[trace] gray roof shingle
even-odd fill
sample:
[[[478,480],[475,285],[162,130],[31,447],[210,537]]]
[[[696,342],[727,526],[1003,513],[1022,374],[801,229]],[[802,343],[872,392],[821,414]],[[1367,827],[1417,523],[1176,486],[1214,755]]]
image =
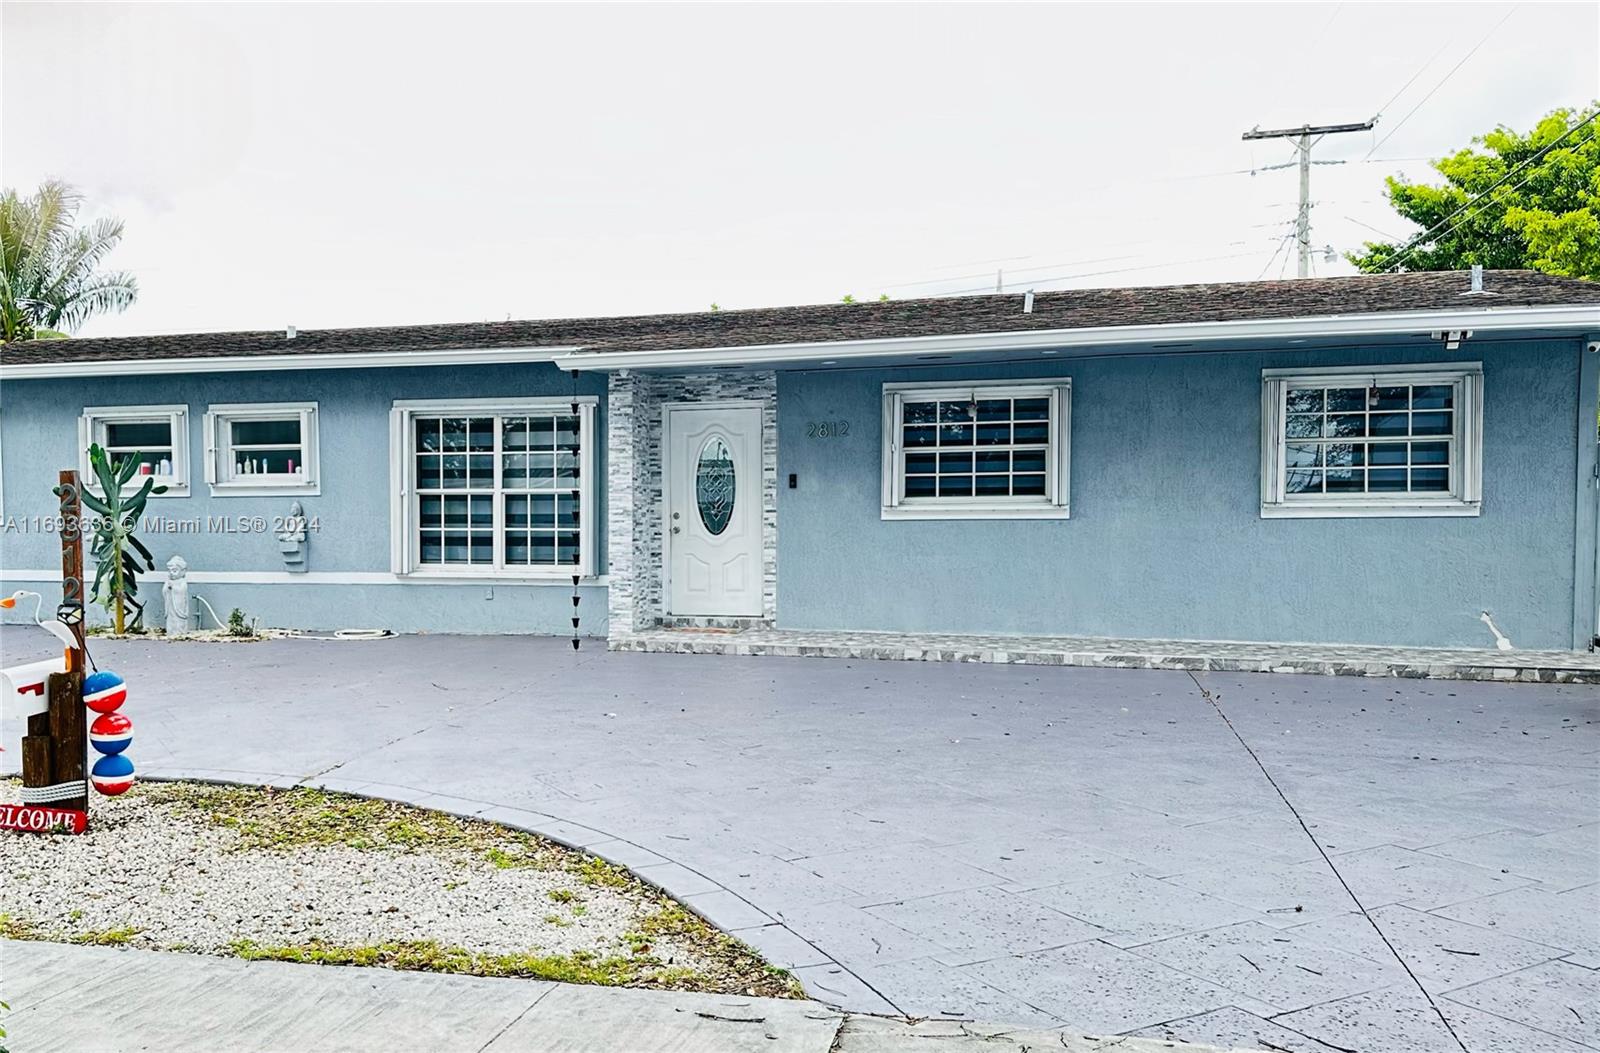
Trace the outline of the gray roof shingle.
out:
[[[0,364],[151,360],[240,356],[576,346],[598,352],[707,348],[963,334],[1382,313],[1435,309],[1600,304],[1600,284],[1524,271],[1489,271],[1485,277],[1485,296],[1467,296],[1468,276],[1463,272],[1432,272],[1300,280],[1089,289],[1037,293],[1032,314],[1023,314],[1021,293],[655,315],[306,330],[290,341],[283,330],[184,334],[29,342],[0,347]]]

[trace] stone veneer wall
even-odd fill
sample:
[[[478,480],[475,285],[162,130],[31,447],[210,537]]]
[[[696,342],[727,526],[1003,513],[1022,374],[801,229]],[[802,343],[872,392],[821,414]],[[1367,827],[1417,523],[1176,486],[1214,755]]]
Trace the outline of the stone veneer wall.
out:
[[[656,626],[664,616],[662,560],[663,478],[662,454],[663,404],[758,399],[762,404],[762,536],[763,616],[769,623],[776,617],[777,531],[777,420],[776,373],[756,372],[662,375],[623,370],[610,374],[607,411],[608,483],[608,589],[609,635],[614,638]]]

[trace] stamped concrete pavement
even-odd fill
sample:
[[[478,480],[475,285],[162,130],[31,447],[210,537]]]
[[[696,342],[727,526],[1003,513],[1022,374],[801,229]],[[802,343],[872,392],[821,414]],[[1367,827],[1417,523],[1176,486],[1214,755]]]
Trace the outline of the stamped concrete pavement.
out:
[[[814,997],[850,1009],[1287,1049],[1459,1050],[1427,1000],[1359,913],[1305,831],[1184,672],[609,653],[541,638],[423,636],[372,642],[281,640],[257,645],[97,641],[96,658],[129,678],[135,759],[144,774],[307,785],[390,797],[530,828],[626,864],[794,971]],[[1600,1049],[1600,699],[1597,687],[1203,673],[1199,680],[1215,696],[1469,1050]],[[42,634],[8,628],[0,636],[9,663],[49,649]],[[19,727],[4,727],[10,764]]]

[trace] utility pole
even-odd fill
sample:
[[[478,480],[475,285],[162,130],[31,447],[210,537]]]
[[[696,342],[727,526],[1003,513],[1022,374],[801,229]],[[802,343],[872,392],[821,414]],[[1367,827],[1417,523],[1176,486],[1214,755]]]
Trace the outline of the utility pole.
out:
[[[1294,139],[1298,155],[1299,179],[1299,205],[1296,229],[1298,248],[1298,277],[1304,278],[1309,275],[1310,252],[1310,173],[1313,136],[1319,141],[1324,135],[1371,130],[1377,117],[1364,122],[1321,126],[1304,125],[1299,128],[1262,130],[1257,127],[1243,134],[1242,140],[1257,140],[1279,138]]]

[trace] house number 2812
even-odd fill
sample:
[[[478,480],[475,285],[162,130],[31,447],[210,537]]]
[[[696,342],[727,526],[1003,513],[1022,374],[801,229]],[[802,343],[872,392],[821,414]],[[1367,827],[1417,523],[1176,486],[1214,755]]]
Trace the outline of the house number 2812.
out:
[[[849,420],[824,420],[807,422],[807,438],[842,438],[848,436],[850,425]]]

